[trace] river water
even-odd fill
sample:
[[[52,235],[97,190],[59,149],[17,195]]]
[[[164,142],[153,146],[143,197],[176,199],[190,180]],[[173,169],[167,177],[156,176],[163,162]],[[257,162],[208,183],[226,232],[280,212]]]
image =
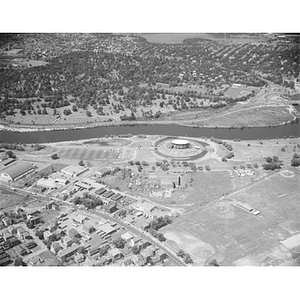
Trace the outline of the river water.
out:
[[[273,127],[265,127],[238,129],[214,128],[196,128],[170,124],[166,125],[137,125],[115,126],[105,126],[92,128],[60,130],[56,131],[18,132],[14,132],[4,131],[0,132],[0,141],[7,143],[41,143],[67,141],[103,137],[107,135],[133,134],[134,135],[140,134],[151,135],[183,136],[196,137],[214,137],[222,139],[234,140],[235,139],[248,140],[265,139],[267,138],[272,139],[293,136],[299,137],[300,127],[300,123]]]

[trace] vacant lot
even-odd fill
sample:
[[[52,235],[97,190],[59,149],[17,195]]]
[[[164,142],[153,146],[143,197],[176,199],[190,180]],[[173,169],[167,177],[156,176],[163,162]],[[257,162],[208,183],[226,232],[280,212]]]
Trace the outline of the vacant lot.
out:
[[[230,173],[226,171],[205,171],[203,172],[192,173],[192,180],[189,185],[187,189],[179,190],[175,190],[172,194],[172,199],[166,199],[152,198],[153,201],[160,203],[167,204],[172,203],[178,205],[188,205],[197,203],[203,205],[233,190],[231,180]],[[164,177],[167,178],[168,174]]]
[[[67,149],[62,149],[58,151],[58,153],[59,157],[64,158],[75,159],[84,160],[88,160],[109,159],[116,159],[118,155],[117,156],[117,152],[114,150],[102,150],[94,148],[76,147],[71,147]]]
[[[230,199],[213,202],[205,208],[194,209],[170,225],[163,229],[165,236],[170,240],[170,244],[174,249],[183,248],[190,252],[196,264],[203,264],[212,258],[216,258],[221,265],[272,265],[287,264],[291,256],[287,250],[280,242],[300,232],[300,213],[299,198],[300,190],[299,185],[300,175],[289,178],[284,177],[279,172],[275,175],[232,195]],[[255,216],[241,209],[233,204],[236,200],[247,203],[254,208],[261,211],[260,216]],[[197,248],[193,248],[194,240],[198,242]]]
[[[0,187],[0,209],[3,210],[10,209],[14,209],[14,207],[18,205],[23,206],[29,201],[29,199],[24,197],[24,196],[8,191]]]

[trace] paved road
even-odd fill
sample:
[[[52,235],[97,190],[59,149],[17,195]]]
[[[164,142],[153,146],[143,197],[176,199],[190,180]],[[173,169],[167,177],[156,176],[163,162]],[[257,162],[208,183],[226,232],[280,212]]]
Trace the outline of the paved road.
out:
[[[105,219],[112,221],[125,228],[129,231],[141,237],[150,242],[154,245],[166,252],[169,257],[176,265],[181,266],[186,266],[186,264],[182,261],[162,243],[154,239],[150,234],[143,232],[132,225],[125,224],[125,223],[117,219],[116,219],[109,215],[100,212],[88,210],[86,209],[80,209],[87,212],[88,213],[92,214],[97,215]],[[58,200],[62,203],[71,207],[77,208],[75,205]]]
[[[80,209],[90,214],[93,214],[116,223],[122,227],[126,228],[129,231],[143,238],[159,248],[166,252],[170,259],[178,266],[186,266],[186,264],[180,259],[169,249],[162,243],[155,239],[151,235],[140,230],[131,225],[126,224],[120,220],[116,219],[109,215],[96,211],[92,210],[88,210],[84,208]],[[77,210],[79,208],[75,205],[70,203],[68,203],[62,200],[55,198],[56,201],[59,202],[64,205],[67,206],[74,208]],[[19,189],[15,189],[16,191],[25,196],[28,195],[34,195],[34,193],[27,191],[26,191]],[[49,198],[44,196],[40,196],[39,198],[45,201],[49,201]],[[3,188],[9,189],[11,189],[10,188],[6,186]]]

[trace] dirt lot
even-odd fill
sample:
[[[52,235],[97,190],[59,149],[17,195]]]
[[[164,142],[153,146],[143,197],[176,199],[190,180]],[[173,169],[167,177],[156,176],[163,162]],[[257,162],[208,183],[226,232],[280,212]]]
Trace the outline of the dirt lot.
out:
[[[214,257],[222,265],[281,265],[288,264],[292,255],[281,245],[280,241],[284,240],[300,231],[300,213],[298,196],[300,192],[299,183],[300,178],[298,170],[294,177],[288,178],[276,173],[271,177],[250,186],[221,201],[215,201],[204,208],[194,209],[173,223],[162,230],[173,248],[183,248],[191,254],[196,264],[201,265]],[[254,208],[262,211],[258,217],[246,211],[241,209],[233,204],[236,200],[247,203]]]

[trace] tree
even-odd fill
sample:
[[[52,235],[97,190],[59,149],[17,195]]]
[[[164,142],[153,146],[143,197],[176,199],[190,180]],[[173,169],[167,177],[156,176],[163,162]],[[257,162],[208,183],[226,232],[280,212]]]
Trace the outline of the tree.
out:
[[[44,238],[43,232],[41,230],[37,230],[35,233],[36,236],[41,240],[45,239]]]
[[[140,248],[138,246],[134,245],[132,248],[133,255],[134,254],[136,255],[140,253]]]
[[[271,157],[267,157],[266,160],[267,163],[272,163],[272,161],[273,161]]]
[[[219,266],[219,265],[216,259],[212,259],[209,263],[208,265],[211,266]]]
[[[296,167],[300,166],[300,159],[295,157],[293,157],[293,159],[291,161],[291,166]]]
[[[16,157],[16,155],[11,151],[6,151],[6,155],[10,158],[15,159]]]
[[[185,254],[184,261],[186,264],[190,264],[193,263],[193,259],[191,258],[189,254]]]
[[[166,239],[162,233],[159,233],[157,237],[160,242],[162,242],[166,241]]]
[[[115,247],[118,248],[124,248],[125,244],[125,241],[121,238],[120,237],[116,239],[112,242]]]
[[[26,266],[28,265],[24,262],[23,262],[22,258],[16,258],[14,262],[14,266]]]
[[[183,258],[185,256],[185,252],[181,249],[177,251],[179,252],[176,253],[176,255]]]
[[[84,164],[83,160],[80,160],[78,164],[80,166],[84,166]]]
[[[56,153],[55,153],[51,155],[51,158],[54,160],[59,158],[58,154]]]

